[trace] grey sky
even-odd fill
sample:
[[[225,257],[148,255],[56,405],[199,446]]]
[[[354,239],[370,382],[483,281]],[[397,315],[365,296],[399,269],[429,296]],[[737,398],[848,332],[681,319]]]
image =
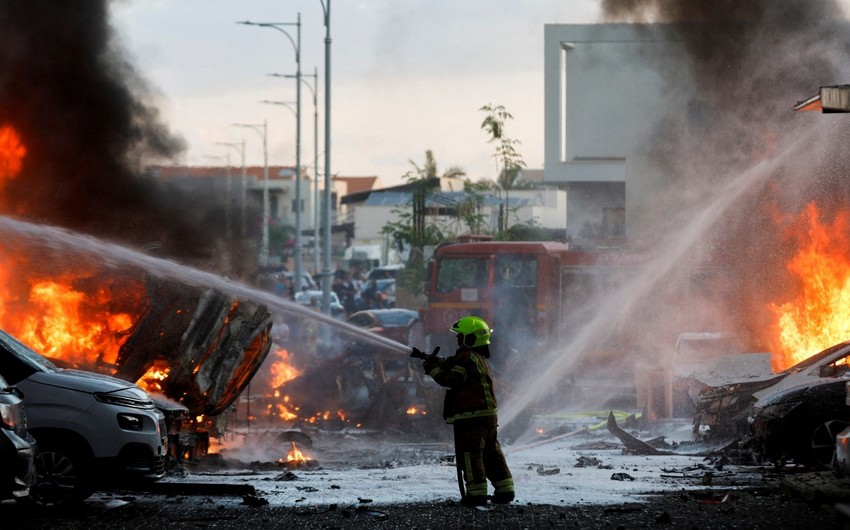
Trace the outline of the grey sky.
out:
[[[522,142],[519,148],[529,168],[543,167],[543,32],[545,24],[596,22],[598,8],[596,0],[359,0],[332,0],[331,22],[332,172],[348,176],[379,175],[384,186],[400,183],[402,174],[411,169],[410,160],[422,165],[425,149],[433,150],[440,169],[458,164],[474,179],[496,176],[493,147],[479,126],[484,116],[478,109],[486,103],[503,104],[515,119],[508,124],[506,134]],[[231,122],[258,123],[268,120],[269,163],[295,164],[295,117],[286,107],[260,104],[260,100],[296,101],[295,80],[268,77],[269,73],[293,74],[296,70],[294,49],[286,37],[274,29],[237,25],[235,21],[295,22],[300,10],[302,23],[302,74],[319,73],[319,151],[323,151],[324,28],[320,0],[214,0],[146,0],[111,4],[117,35],[136,68],[160,95],[157,103],[172,131],[185,138],[189,147],[181,163],[213,165],[229,151],[215,142],[246,142],[248,165],[262,165],[261,136],[250,130],[231,127]],[[302,85],[302,165],[313,165],[313,105],[311,91]],[[239,165],[238,154],[231,150],[231,163]],[[295,39],[295,26],[287,28]]]

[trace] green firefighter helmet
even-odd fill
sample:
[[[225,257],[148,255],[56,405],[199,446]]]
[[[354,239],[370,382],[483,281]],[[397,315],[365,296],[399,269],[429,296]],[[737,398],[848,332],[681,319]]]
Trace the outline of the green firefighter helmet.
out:
[[[490,336],[493,330],[489,328],[488,324],[481,318],[476,316],[467,316],[458,320],[451,328],[452,331],[463,336],[462,340],[464,345],[471,348],[490,344]]]

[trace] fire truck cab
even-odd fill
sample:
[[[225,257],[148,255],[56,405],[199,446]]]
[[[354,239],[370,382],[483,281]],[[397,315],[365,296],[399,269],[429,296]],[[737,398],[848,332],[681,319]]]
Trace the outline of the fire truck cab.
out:
[[[494,352],[501,352],[538,350],[568,335],[592,310],[601,298],[621,281],[624,272],[634,269],[635,261],[625,252],[614,250],[573,250],[564,242],[506,242],[484,241],[478,242],[444,244],[436,248],[426,282],[426,304],[421,310],[423,329],[429,347],[439,346],[446,351],[453,351],[455,344],[449,329],[458,318],[468,314],[474,314],[486,320],[494,328]],[[505,359],[509,355],[494,355],[494,360]]]

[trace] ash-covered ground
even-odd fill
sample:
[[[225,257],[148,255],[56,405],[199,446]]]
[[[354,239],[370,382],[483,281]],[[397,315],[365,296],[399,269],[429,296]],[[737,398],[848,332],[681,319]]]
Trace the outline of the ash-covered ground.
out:
[[[716,452],[717,447],[700,446],[677,440],[691,427],[684,421],[657,425],[650,430],[622,422],[626,431],[676,454],[657,456],[625,454],[623,444],[600,425],[605,416],[586,415],[583,427],[555,434],[527,436],[503,447],[516,480],[517,500],[485,511],[458,506],[459,497],[448,429],[433,436],[357,431],[304,431],[296,435],[279,436],[281,430],[256,430],[235,435],[220,447],[218,455],[173,469],[167,478],[146,488],[101,491],[76,509],[30,511],[11,502],[0,503],[2,527],[37,528],[417,528],[666,527],[745,528],[830,528],[844,525],[835,508],[835,489],[850,492],[850,482],[832,479],[833,496],[820,491],[806,496],[788,485],[810,474],[802,470],[756,466]],[[294,439],[309,462],[298,465],[281,464]]]

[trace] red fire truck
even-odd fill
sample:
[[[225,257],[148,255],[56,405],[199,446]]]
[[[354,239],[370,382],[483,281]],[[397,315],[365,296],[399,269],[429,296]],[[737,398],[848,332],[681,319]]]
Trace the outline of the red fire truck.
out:
[[[485,242],[443,244],[436,249],[430,265],[426,283],[427,302],[420,311],[423,322],[423,331],[430,347],[439,346],[445,351],[453,351],[456,346],[449,328],[461,316],[473,314],[484,318],[495,329],[493,349],[512,348],[526,352],[567,338],[594,310],[605,295],[617,287],[643,261],[639,255],[619,249],[573,250],[566,243],[550,242]]]

